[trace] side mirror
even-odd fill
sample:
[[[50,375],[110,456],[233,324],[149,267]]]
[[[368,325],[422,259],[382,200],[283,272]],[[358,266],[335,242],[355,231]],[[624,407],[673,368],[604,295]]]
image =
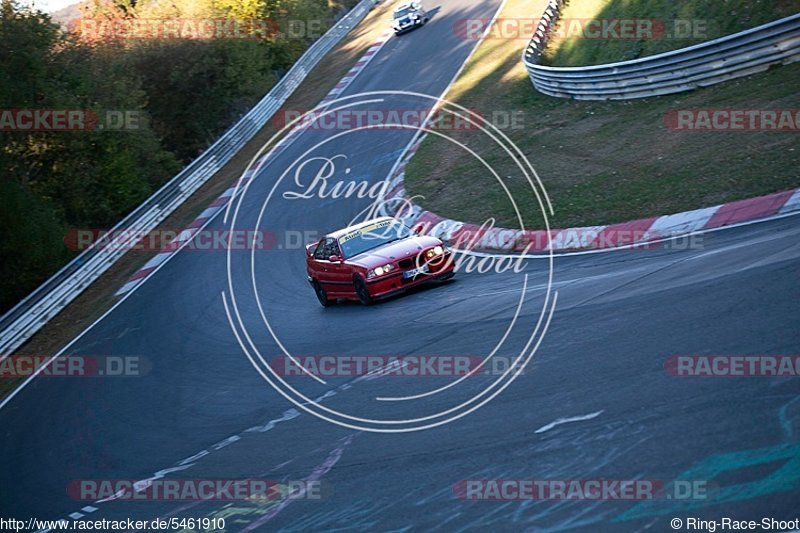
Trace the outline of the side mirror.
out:
[[[415,235],[419,235],[423,233],[424,229],[424,225],[422,224],[418,224],[413,228],[413,232]]]
[[[341,262],[342,259],[338,256],[336,255],[332,255],[327,259],[331,262]]]

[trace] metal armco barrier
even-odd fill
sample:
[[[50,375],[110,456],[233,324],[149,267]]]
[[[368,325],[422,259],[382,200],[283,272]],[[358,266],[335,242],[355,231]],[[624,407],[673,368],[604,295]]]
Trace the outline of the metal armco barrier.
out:
[[[108,232],[116,237],[100,246],[94,245],[80,254],[0,318],[0,360],[11,354],[123,256],[127,248],[126,243],[135,244],[145,232],[153,230],[180,206],[236,154],[265,125],[324,56],[346,36],[367,14],[378,1],[362,0],[319,39],[313,43],[269,93],[204,152]],[[125,239],[124,230],[128,230],[136,237]]]
[[[800,60],[800,14],[795,15],[748,30],[686,48],[624,62],[584,67],[554,67],[537,64],[546,46],[550,28],[557,21],[563,0],[552,0],[523,55],[523,61],[535,88],[546,95],[583,100],[624,100],[670,94],[699,88],[765,71],[774,65],[787,64]]]

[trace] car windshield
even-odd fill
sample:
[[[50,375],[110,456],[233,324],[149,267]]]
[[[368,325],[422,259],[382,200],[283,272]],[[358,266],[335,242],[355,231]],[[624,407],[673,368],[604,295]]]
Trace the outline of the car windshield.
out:
[[[351,258],[367,251],[391,242],[405,238],[411,235],[410,229],[403,224],[395,220],[384,220],[352,231],[339,238],[339,243],[343,253],[346,258]]]
[[[394,17],[395,19],[399,19],[409,15],[414,12],[414,9],[410,7],[404,7],[406,8],[401,8],[395,11],[394,13]]]

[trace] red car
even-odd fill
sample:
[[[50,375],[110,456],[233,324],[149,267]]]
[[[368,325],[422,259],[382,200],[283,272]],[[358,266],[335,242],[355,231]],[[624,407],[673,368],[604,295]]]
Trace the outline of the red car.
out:
[[[326,307],[338,299],[357,300],[366,305],[372,304],[374,300],[429,281],[450,279],[454,274],[454,264],[451,253],[440,239],[430,236],[418,235],[396,219],[384,216],[328,234],[318,242],[306,245],[306,256],[308,279],[322,305]]]

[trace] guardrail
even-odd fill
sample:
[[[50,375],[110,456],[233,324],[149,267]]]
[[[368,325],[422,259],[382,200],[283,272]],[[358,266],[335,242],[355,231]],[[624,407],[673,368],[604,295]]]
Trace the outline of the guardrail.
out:
[[[0,360],[12,353],[123,256],[126,250],[141,239],[143,233],[154,229],[181,205],[236,154],[267,122],[326,54],[346,36],[369,12],[379,0],[362,0],[321,37],[313,43],[269,93],[198,157],[116,225],[108,234],[115,235],[113,240],[95,243],[75,258],[0,318]],[[128,229],[131,235],[123,234]]]
[[[537,64],[547,44],[547,39],[553,24],[557,22],[564,0],[551,0],[523,56],[523,60],[535,88],[541,92],[550,96],[583,100],[623,100],[663,95],[695,89],[764,71],[775,65],[791,63],[800,60],[800,14],[795,15],[738,33],[681,49],[633,60],[602,65],[579,67],[554,67]]]

